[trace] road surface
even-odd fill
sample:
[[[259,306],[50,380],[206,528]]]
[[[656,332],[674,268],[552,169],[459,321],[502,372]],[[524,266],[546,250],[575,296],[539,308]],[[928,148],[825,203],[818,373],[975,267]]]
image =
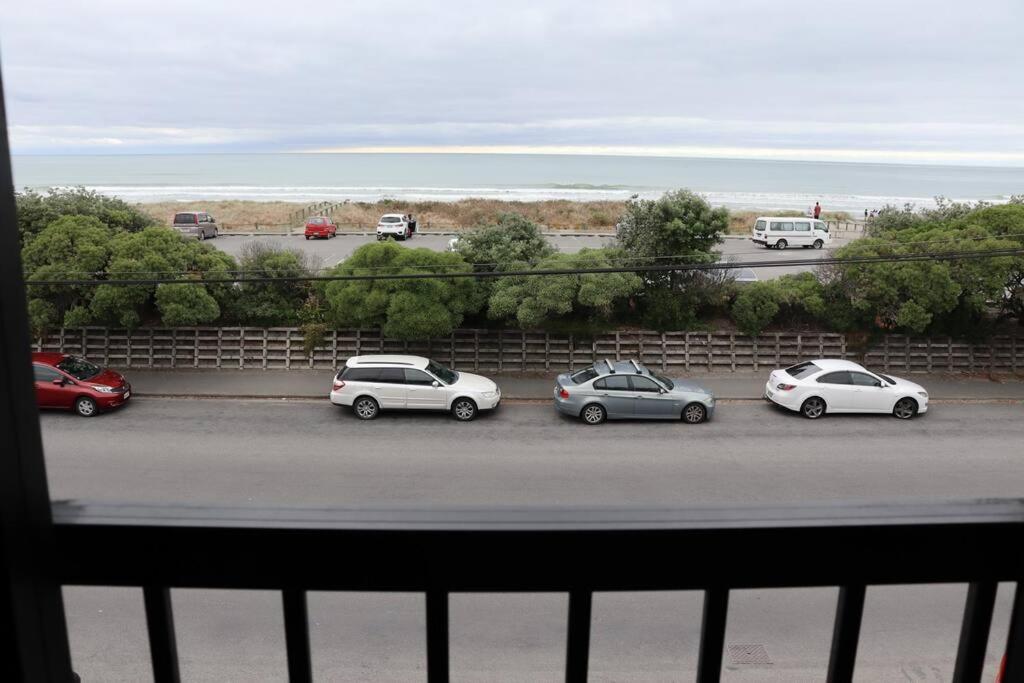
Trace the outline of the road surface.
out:
[[[336,238],[329,240],[305,240],[301,235],[291,236],[277,236],[273,235],[249,236],[224,235],[208,243],[226,252],[236,256],[241,253],[244,244],[252,241],[284,248],[300,249],[314,256],[321,266],[333,266],[348,256],[361,245],[374,242],[376,238],[372,235],[339,234]],[[770,261],[784,259],[813,260],[829,254],[831,249],[818,250],[797,248],[781,251],[764,248],[745,239],[727,238],[718,248],[724,259],[739,261]],[[611,236],[584,236],[560,235],[547,237],[560,252],[573,253],[585,248],[597,248],[610,244]],[[411,247],[421,247],[442,251],[446,249],[452,235],[421,234],[402,244]],[[790,266],[755,270],[758,279],[772,279],[782,275],[813,270],[807,266]],[[849,243],[849,239],[837,239],[832,242],[832,249]]]
[[[799,501],[1018,496],[1024,487],[1019,445],[1024,441],[1020,402],[936,402],[927,415],[905,423],[886,416],[834,416],[814,423],[759,402],[724,402],[710,424],[611,423],[594,428],[555,415],[549,406],[535,403],[503,405],[497,413],[463,425],[444,415],[389,414],[365,423],[323,401],[140,399],[120,411],[87,420],[59,412],[43,415],[42,425],[53,498],[273,505],[647,505],[751,504]],[[556,595],[454,595],[450,606],[453,680],[559,681],[563,668],[566,596]],[[319,680],[424,680],[423,598],[419,595],[333,594],[310,596],[314,664]],[[724,681],[823,681],[836,598],[835,588],[737,592],[731,596]],[[221,681],[285,680],[284,646],[279,597],[272,592],[173,591],[184,680]],[[700,621],[699,593],[597,594],[594,606],[592,681],[693,680]],[[960,585],[869,588],[858,662],[858,681],[937,681],[951,678],[966,587]],[[68,587],[65,591],[75,665],[85,680],[146,680],[148,664],[141,593],[133,589]],[[985,675],[990,680],[1005,637],[1012,590],[1001,587]],[[935,562],[956,549],[938,547],[921,562]]]

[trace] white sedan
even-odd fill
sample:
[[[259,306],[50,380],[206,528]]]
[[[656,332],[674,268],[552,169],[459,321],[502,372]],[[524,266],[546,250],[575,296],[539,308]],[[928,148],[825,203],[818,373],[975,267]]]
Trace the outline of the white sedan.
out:
[[[827,413],[874,413],[891,414],[900,419],[908,419],[928,410],[928,392],[918,384],[896,377],[874,373],[851,361],[830,359],[819,359],[772,371],[765,387],[764,397],[778,405],[800,413],[809,419],[816,419]]]

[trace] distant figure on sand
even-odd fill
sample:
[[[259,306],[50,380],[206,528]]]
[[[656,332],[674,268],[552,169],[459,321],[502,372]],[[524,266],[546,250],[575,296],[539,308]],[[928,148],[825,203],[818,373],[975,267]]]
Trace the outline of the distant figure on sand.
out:
[[[819,219],[820,217],[821,211],[821,207],[819,202],[816,202],[814,207],[813,214],[814,219]]]
[[[866,220],[868,217],[868,209],[864,209],[864,219]]]

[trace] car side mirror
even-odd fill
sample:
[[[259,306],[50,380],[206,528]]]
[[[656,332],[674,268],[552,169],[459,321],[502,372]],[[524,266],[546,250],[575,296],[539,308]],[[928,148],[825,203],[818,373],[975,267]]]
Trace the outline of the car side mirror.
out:
[[[64,378],[60,378],[52,380],[52,384],[60,386],[64,386],[65,382]]]
[[[439,388],[440,386],[440,385],[439,381],[435,380],[432,382],[432,386],[435,388]]]

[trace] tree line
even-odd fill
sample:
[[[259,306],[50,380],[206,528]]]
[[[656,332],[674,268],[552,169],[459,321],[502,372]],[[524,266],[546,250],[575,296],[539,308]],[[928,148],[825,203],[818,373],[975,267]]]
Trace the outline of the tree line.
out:
[[[735,283],[727,270],[693,269],[720,259],[714,250],[728,229],[728,210],[711,207],[700,195],[681,189],[654,200],[629,201],[607,246],[571,254],[556,252],[536,224],[517,214],[503,214],[462,234],[451,252],[405,247],[390,241],[364,245],[338,265],[326,268],[305,252],[248,242],[237,259],[206,244],[182,237],[125,202],[81,189],[18,194],[18,219],[26,281],[97,280],[99,285],[30,285],[28,308],[34,330],[99,325],[133,328],[148,324],[175,326],[214,325],[303,326],[312,345],[332,327],[380,328],[390,338],[417,339],[445,336],[461,325],[515,327],[587,334],[634,326],[660,330],[708,329],[732,324],[745,333],[798,328],[978,335],[1007,319],[1024,320],[1024,258],[1018,255],[959,261],[940,260],[828,265],[810,273],[751,283]],[[963,204],[939,200],[935,209],[886,207],[870,225],[868,235],[834,251],[836,257],[895,256],[1024,248],[1024,202],[1018,196],[1008,205]],[[311,275],[363,275],[417,273],[468,273],[493,272],[495,277],[316,281],[280,280]],[[636,267],[635,272],[573,273],[533,277],[515,274],[533,270],[588,270],[617,266]],[[128,286],[101,283],[115,278],[174,281]],[[647,265],[688,267],[680,270],[643,270]],[[203,282],[241,277],[243,282]]]

